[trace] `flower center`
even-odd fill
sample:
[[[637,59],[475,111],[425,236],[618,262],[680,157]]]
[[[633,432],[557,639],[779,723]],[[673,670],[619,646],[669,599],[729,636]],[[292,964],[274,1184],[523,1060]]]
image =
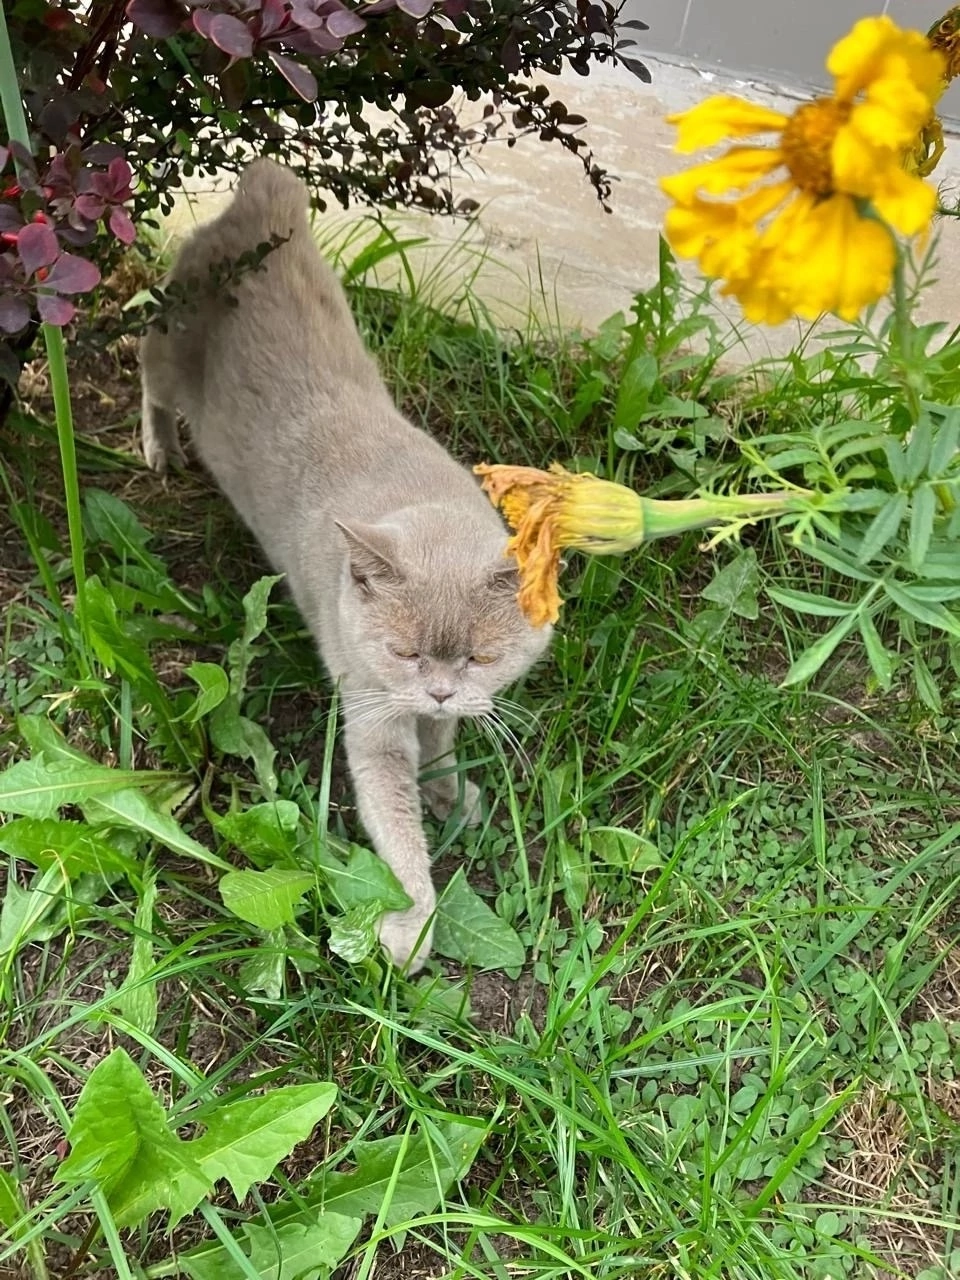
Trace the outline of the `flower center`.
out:
[[[852,105],[830,98],[819,98],[801,106],[792,115],[783,131],[780,146],[786,166],[798,187],[824,198],[833,192],[832,145],[839,130],[849,118]]]

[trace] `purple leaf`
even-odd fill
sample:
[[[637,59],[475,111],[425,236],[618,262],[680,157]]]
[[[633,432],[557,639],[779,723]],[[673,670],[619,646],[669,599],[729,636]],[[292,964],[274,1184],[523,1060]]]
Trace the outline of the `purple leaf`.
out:
[[[14,295],[0,295],[0,329],[8,333],[16,333],[23,329],[29,321],[31,313],[29,305],[21,298]]]
[[[60,252],[60,246],[55,233],[43,223],[30,223],[20,231],[17,241],[17,249],[26,274],[31,275],[40,268],[48,266],[55,261]]]
[[[74,202],[74,209],[85,219],[96,221],[102,217],[105,207],[105,202],[101,195],[93,193],[79,195]]]
[[[290,14],[295,23],[305,30],[312,30],[324,27],[326,19],[324,15],[317,12],[316,0],[291,0],[290,9]]]
[[[116,206],[111,211],[109,218],[109,226],[116,238],[126,245],[133,243],[136,238],[136,229],[127,211],[121,206]]]
[[[172,36],[181,28],[186,17],[183,7],[172,0],[131,0],[126,9],[126,16],[138,27],[148,35],[160,39]]]
[[[245,23],[230,14],[218,13],[211,15],[206,11],[198,10],[192,15],[195,27],[218,47],[232,57],[243,58],[249,57],[253,54],[254,44],[252,33]]]
[[[108,175],[112,184],[113,198],[117,200],[126,199],[131,194],[132,172],[131,168],[123,157],[118,157],[111,161],[108,167]]]
[[[81,159],[86,163],[102,165],[111,163],[115,160],[124,156],[121,148],[113,144],[98,142],[85,149],[81,154]]]
[[[61,293],[84,293],[95,287],[100,280],[100,272],[94,264],[79,256],[64,252],[59,257],[43,282],[44,286],[54,289]]]
[[[300,97],[309,102],[315,101],[318,94],[318,87],[316,79],[311,71],[292,59],[280,54],[270,51],[268,56],[276,68]]]
[[[260,23],[260,38],[263,40],[274,34],[282,25],[287,15],[284,0],[263,0]]]
[[[337,38],[344,39],[365,29],[366,24],[365,20],[346,8],[340,8],[330,13],[326,20],[326,26],[330,33]]]
[[[8,203],[0,202],[0,232],[16,230],[23,226],[23,218],[16,206]]]
[[[430,11],[433,6],[434,0],[397,0],[397,7],[411,16],[418,19],[424,17]]]
[[[71,302],[54,294],[40,294],[37,300],[37,305],[40,316],[44,322],[60,327],[68,323],[76,313],[76,306]]]

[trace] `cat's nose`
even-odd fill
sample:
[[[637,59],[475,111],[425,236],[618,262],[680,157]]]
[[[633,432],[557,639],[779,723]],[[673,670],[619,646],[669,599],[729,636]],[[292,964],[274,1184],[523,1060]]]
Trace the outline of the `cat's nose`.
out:
[[[432,689],[428,691],[430,695],[437,703],[441,705],[453,696],[453,690],[438,689]]]

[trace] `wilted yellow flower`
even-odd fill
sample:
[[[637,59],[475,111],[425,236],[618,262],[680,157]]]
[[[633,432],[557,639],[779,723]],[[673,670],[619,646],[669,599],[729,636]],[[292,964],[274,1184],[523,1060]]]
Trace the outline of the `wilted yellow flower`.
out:
[[[934,101],[938,101],[951,82],[960,72],[960,6],[954,6],[928,30],[927,37],[930,45],[943,56],[945,65],[939,91]],[[925,178],[935,169],[945,150],[942,125],[936,113],[932,111],[918,138],[908,152],[904,163],[908,171]]]
[[[790,116],[731,96],[716,96],[669,120],[678,126],[677,151],[689,152],[727,140],[773,134],[772,145],[734,145],[723,156],[662,180],[661,185],[675,203],[666,216],[666,236],[678,255],[697,259],[706,274],[725,280],[722,292],[738,297],[749,319],[776,324],[795,314],[811,319],[828,310],[849,319],[888,290],[896,259],[896,244],[890,228],[909,237],[927,228],[937,203],[934,189],[903,169],[903,158],[929,120],[943,80],[944,60],[922,33],[901,30],[887,16],[861,19],[833,48],[826,62],[835,82],[833,93],[801,105]]]
[[[728,522],[742,522],[785,511],[807,495],[802,491],[739,496],[714,496],[683,500],[658,500],[643,497],[627,487],[587,473],[571,473],[555,462],[548,471],[521,466],[483,464],[473,467],[492,503],[500,508],[514,532],[505,551],[516,559],[520,575],[519,605],[534,627],[556,622],[562,601],[558,589],[561,548],[571,548],[590,554],[621,554],[655,538]]]

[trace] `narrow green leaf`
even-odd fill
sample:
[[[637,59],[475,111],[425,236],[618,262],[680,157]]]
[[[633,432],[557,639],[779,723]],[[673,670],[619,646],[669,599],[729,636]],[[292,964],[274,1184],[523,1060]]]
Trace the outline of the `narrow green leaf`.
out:
[[[220,895],[227,909],[240,918],[262,929],[273,930],[295,921],[297,910],[303,895],[314,886],[315,880],[312,874],[300,871],[271,868],[263,871],[255,870],[231,871],[222,877],[219,884]]]
[[[907,493],[897,492],[892,495],[873,519],[864,534],[857,556],[858,564],[865,565],[874,560],[877,556],[897,534],[906,514],[909,499]]]
[[[931,457],[933,442],[933,429],[929,411],[922,411],[910,434],[904,453],[905,475],[908,484],[913,484],[927,471]]]
[[[6,822],[0,829],[0,851],[45,870],[54,866],[60,867],[67,879],[73,880],[82,874],[123,875],[132,880],[139,880],[140,868],[138,861],[81,822],[55,819],[19,818]]]
[[[943,420],[937,425],[931,450],[928,472],[932,479],[939,479],[956,462],[960,444],[960,406],[937,406],[938,411],[943,415]]]
[[[650,395],[659,378],[659,365],[655,356],[649,352],[643,352],[630,361],[623,372],[617,394],[613,417],[613,428],[628,428],[634,426],[648,406]]]
[[[513,929],[497,916],[470,887],[461,866],[440,896],[435,919],[434,949],[442,955],[483,969],[518,968],[524,963],[526,954],[522,942]]]
[[[210,851],[183,830],[171,816],[154,805],[143,792],[129,789],[100,796],[95,800],[88,800],[83,807],[84,815],[93,826],[119,825],[142,832],[173,851],[221,870],[232,870],[231,865]]]
[[[117,993],[115,1003],[127,1021],[147,1035],[152,1035],[156,1025],[158,1008],[156,980],[146,978],[154,967],[153,918],[156,896],[156,875],[145,878],[135,917],[131,960],[127,975]]]
[[[173,775],[143,771],[125,771],[89,763],[49,760],[43,754],[15,762],[0,774],[0,811],[42,819],[54,817],[60,807],[70,804],[80,805],[125,787],[154,785],[158,779]]]
[[[331,1213],[313,1213],[308,1221],[294,1221],[274,1227],[253,1222],[243,1224],[242,1229],[249,1247],[248,1256],[254,1272],[262,1280],[326,1280],[345,1256],[360,1230],[362,1220]],[[230,1259],[222,1245],[207,1245],[179,1256],[179,1264],[192,1280],[247,1280],[247,1273]]]
[[[913,655],[913,671],[915,684],[918,695],[923,703],[933,714],[938,716],[943,714],[943,707],[941,695],[936,681],[929,667],[919,652],[915,651]]]
[[[266,628],[268,600],[273,587],[282,579],[282,575],[263,577],[251,586],[243,599],[245,623],[242,635],[229,646],[227,657],[227,664],[230,670],[230,693],[239,701],[245,689],[249,667],[253,657],[252,644]]]
[[[781,587],[767,586],[765,589],[768,596],[776,602],[796,612],[817,616],[845,617],[855,606],[845,602],[835,601],[826,596],[822,597],[807,592]]]
[[[937,507],[936,495],[932,487],[922,485],[913,492],[911,509],[908,548],[908,562],[912,571],[917,572],[922,565],[927,555],[932,537]]]
[[[864,610],[859,619],[859,627],[871,668],[880,688],[885,691],[889,690],[892,684],[893,666],[893,658],[884,645],[870,614]]]
[[[851,611],[847,616],[839,621],[823,636],[801,653],[791,666],[782,684],[782,688],[806,682],[818,671],[853,628],[858,619],[857,611]]]
[[[886,581],[884,587],[890,599],[905,612],[919,621],[960,638],[960,620],[942,605],[927,601],[915,596],[909,587],[892,581]]]

